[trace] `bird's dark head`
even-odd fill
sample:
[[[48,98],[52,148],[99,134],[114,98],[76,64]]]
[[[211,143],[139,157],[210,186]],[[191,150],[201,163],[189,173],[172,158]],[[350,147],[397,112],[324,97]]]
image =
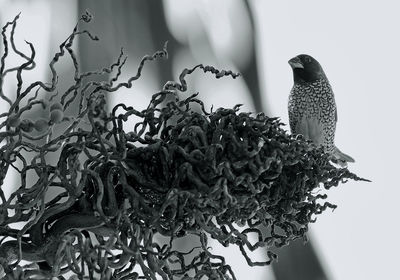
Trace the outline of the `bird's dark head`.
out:
[[[318,61],[309,55],[301,54],[289,60],[288,62],[292,68],[293,72],[294,80],[295,83],[303,83],[312,82],[323,78],[326,79],[326,76],[321,66]]]

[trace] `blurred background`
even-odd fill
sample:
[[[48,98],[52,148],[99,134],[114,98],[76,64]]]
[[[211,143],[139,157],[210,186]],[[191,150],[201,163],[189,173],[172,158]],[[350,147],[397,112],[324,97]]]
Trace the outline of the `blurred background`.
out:
[[[321,63],[334,89],[338,111],[336,145],[357,160],[349,167],[355,174],[372,179],[372,183],[348,183],[329,192],[329,201],[339,206],[334,212],[326,211],[311,227],[308,244],[298,242],[276,251],[279,255],[279,262],[270,267],[248,267],[238,248],[225,248],[213,242],[214,251],[226,256],[227,262],[232,265],[238,279],[290,279],[399,279],[398,262],[400,227],[397,214],[400,191],[398,180],[399,136],[398,124],[400,99],[398,81],[400,60],[399,17],[400,2],[394,0],[370,1],[360,0],[308,1],[206,0],[189,1],[181,0],[84,0],[0,0],[0,22],[2,26],[20,12],[15,41],[22,51],[29,51],[23,40],[31,41],[36,49],[36,70],[25,72],[24,81],[45,80],[49,77],[48,63],[60,44],[71,32],[80,15],[87,9],[94,15],[94,21],[85,27],[100,38],[100,42],[93,42],[82,36],[75,47],[79,55],[82,71],[98,69],[111,64],[118,56],[121,46],[129,57],[122,79],[134,75],[141,57],[160,49],[168,39],[169,60],[148,64],[141,79],[130,90],[123,90],[109,97],[110,105],[123,102],[139,109],[145,108],[152,94],[170,80],[176,80],[182,69],[201,63],[240,72],[243,76],[235,81],[228,78],[217,80],[210,76],[197,73],[189,77],[190,93],[198,90],[207,107],[231,107],[238,103],[244,104],[242,111],[265,111],[270,116],[279,116],[284,123],[288,123],[287,108],[288,95],[293,84],[292,73],[287,61],[300,53],[310,54]],[[59,66],[59,88],[66,87],[73,77],[72,64],[65,59]],[[9,97],[15,92],[15,84],[6,81],[4,88]],[[14,185],[12,176],[8,176],[3,188]],[[254,257],[259,260],[265,259],[265,252],[259,251]],[[7,110],[5,102],[0,102],[0,112]],[[184,240],[180,246],[190,246],[190,240]],[[12,192],[10,188],[5,190],[6,194]]]

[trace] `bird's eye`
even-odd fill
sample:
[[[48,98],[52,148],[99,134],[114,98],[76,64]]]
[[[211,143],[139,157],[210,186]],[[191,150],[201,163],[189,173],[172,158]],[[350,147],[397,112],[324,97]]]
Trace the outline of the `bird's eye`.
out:
[[[309,57],[305,57],[305,61],[306,63],[310,63],[311,62],[311,58]]]

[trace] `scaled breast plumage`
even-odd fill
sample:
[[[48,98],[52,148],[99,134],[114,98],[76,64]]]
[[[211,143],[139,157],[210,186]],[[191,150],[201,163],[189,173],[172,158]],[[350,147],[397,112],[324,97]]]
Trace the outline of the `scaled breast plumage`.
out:
[[[321,139],[309,139],[322,145],[327,152],[332,152],[334,148],[334,138],[336,126],[336,106],[332,89],[329,83],[326,79],[320,79],[316,81],[308,83],[295,83],[291,91],[289,98],[289,113],[290,127],[293,134],[307,134],[305,138],[310,138],[310,135]],[[312,131],[308,133],[303,130]]]

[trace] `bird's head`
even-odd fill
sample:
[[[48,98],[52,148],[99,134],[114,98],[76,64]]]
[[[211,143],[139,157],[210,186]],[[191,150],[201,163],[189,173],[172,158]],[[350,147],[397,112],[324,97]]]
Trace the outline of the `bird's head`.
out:
[[[309,55],[301,54],[289,60],[288,62],[292,68],[295,83],[303,83],[312,82],[323,78],[326,79],[326,76],[321,66],[318,61]]]

